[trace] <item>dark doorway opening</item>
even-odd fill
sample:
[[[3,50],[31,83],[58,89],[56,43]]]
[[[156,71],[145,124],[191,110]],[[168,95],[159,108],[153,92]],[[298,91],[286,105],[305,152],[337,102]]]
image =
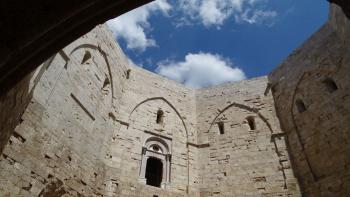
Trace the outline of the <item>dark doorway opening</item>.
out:
[[[161,160],[154,158],[150,158],[147,160],[146,175],[146,184],[152,186],[157,187],[161,187],[163,169],[163,165],[161,161]]]

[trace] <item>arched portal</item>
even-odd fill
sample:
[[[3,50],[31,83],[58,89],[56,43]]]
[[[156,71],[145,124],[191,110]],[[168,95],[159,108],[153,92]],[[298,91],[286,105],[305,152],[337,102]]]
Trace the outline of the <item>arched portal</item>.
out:
[[[189,139],[189,136],[194,136],[194,134],[190,132],[187,128],[185,121],[183,117],[174,105],[165,98],[163,97],[153,97],[144,100],[139,103],[132,109],[130,114],[129,117],[129,122],[131,122],[133,121],[132,117],[133,115],[140,107],[149,102],[156,101],[162,101],[166,103],[175,113],[180,120],[183,126],[185,133],[180,135],[185,135],[182,137],[186,137],[186,144],[188,144],[188,142],[194,140],[193,138]],[[187,186],[189,189],[190,185],[190,179],[191,181],[190,172],[190,152],[188,146],[186,147],[184,147],[186,152],[186,166],[180,166],[188,169],[186,169],[187,177]],[[140,178],[142,182],[144,182],[143,178],[141,178],[143,176],[140,176]],[[163,121],[165,122],[166,120],[163,116]],[[171,150],[171,146],[167,146],[170,148]],[[163,115],[165,115],[164,112],[163,110]],[[161,115],[162,115],[162,113],[158,113]],[[165,141],[168,143],[168,142],[166,139]],[[156,122],[157,122],[157,120],[153,121]],[[169,182],[170,184],[170,180],[169,178]],[[170,161],[169,164],[170,166]],[[169,172],[170,174],[170,169]]]
[[[157,187],[161,187],[163,172],[163,164],[161,160],[160,159],[151,157],[152,158],[148,158],[147,163],[145,178],[146,178],[146,184],[152,186]]]
[[[171,141],[163,139],[159,137],[149,137],[146,141],[142,149],[142,158],[141,160],[139,180],[144,184],[156,187],[165,188],[170,184],[170,180],[171,158],[171,151],[169,147],[171,147]]]

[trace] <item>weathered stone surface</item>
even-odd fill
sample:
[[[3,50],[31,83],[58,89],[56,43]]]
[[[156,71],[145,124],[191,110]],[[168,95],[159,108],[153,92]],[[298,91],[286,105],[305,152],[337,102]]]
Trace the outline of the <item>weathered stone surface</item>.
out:
[[[350,2],[346,0],[328,0],[329,2],[334,3],[341,7],[344,13],[347,17],[349,20],[350,18]]]
[[[279,122],[276,117],[272,95],[270,93],[265,94],[268,82],[266,77],[261,77],[244,81],[196,91],[197,103],[197,123],[199,143],[209,145],[200,149],[200,176],[202,180],[200,191],[202,197],[226,196],[300,196],[297,182],[290,167],[290,162],[285,142],[285,135],[279,126]],[[224,133],[220,134],[218,123],[223,124],[224,129]]]
[[[2,95],[15,85],[36,68],[41,63],[67,45],[93,29],[96,25],[101,24],[110,19],[114,18],[135,8],[150,2],[152,0],[62,0],[58,1],[34,0],[30,1],[22,0],[1,0],[0,4],[0,94]]]
[[[39,68],[32,78],[32,97],[27,108],[3,152],[0,162],[0,177],[12,177],[1,181],[0,195],[51,196],[169,196],[189,196],[194,197],[256,195],[288,195],[299,196],[299,189],[291,171],[283,136],[273,137],[282,133],[275,113],[271,94],[264,95],[267,84],[267,77],[200,90],[191,89],[137,67],[131,66],[118,45],[114,43],[112,34],[104,26],[100,26],[62,50]],[[161,147],[167,145],[167,155],[160,154],[158,158],[164,158],[164,178],[160,188],[145,185],[145,168],[148,156],[157,157],[147,144],[153,141]],[[225,134],[220,136],[215,125],[217,121],[225,121]],[[246,117],[254,117],[256,129],[248,130]],[[163,116],[157,123],[158,111]]]
[[[295,172],[299,179],[301,188],[305,196],[349,196],[349,177],[350,151],[349,138],[350,102],[349,98],[350,88],[349,71],[350,66],[349,29],[349,21],[344,15],[339,7],[333,6],[331,10],[331,20],[291,55],[287,59],[280,67],[270,74],[269,79],[272,86],[276,109],[283,129],[288,135],[288,142]]]
[[[269,76],[203,89],[193,90],[137,67],[131,66],[109,31],[104,26],[100,26],[60,51],[41,66],[1,99],[1,127],[0,146],[7,142],[0,159],[0,196],[90,196],[167,197],[296,196],[346,196],[350,194],[349,158],[350,152],[348,123],[350,119],[349,92],[350,82],[348,78],[350,57],[349,40],[349,22],[339,7],[333,5],[329,21]],[[147,185],[144,174],[148,158],[155,158],[162,162],[163,172],[160,188]]]

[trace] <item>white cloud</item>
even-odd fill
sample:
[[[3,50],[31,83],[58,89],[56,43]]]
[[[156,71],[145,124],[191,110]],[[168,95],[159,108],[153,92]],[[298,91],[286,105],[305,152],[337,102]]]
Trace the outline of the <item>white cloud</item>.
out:
[[[216,24],[221,25],[226,18],[229,17],[230,13],[230,10],[226,10],[225,12],[226,3],[224,1],[216,0],[212,0],[210,1],[203,1],[200,8],[199,13],[200,17],[202,18],[203,22],[204,25],[209,26],[213,24]]]
[[[273,11],[255,10],[248,9],[240,16],[242,17],[235,19],[238,21],[242,21],[252,24],[258,23],[259,24],[263,24],[263,23],[270,26],[271,24],[272,26],[274,22],[273,20],[269,20],[274,18],[277,16],[277,12]]]
[[[179,6],[185,16],[180,18],[178,26],[189,24],[189,20],[198,21],[204,25],[208,27],[213,26],[220,26],[227,20],[232,16],[236,22],[240,23],[245,22],[251,24],[265,24],[266,21],[269,25],[274,23],[271,22],[277,15],[277,12],[269,10],[264,10],[258,6],[267,0],[179,0]]]
[[[128,49],[144,51],[149,47],[153,47],[157,46],[157,42],[150,35],[150,31],[152,31],[152,27],[149,21],[151,14],[161,13],[162,15],[169,16],[169,12],[175,9],[168,3],[170,2],[177,7],[176,11],[175,24],[176,27],[193,24],[198,22],[207,27],[215,26],[218,28],[231,18],[238,23],[259,24],[263,24],[270,26],[274,24],[274,20],[277,16],[277,12],[264,9],[263,7],[268,0],[156,0],[156,1],[136,9],[107,22],[108,25],[118,39],[122,39],[126,41],[127,47]]]
[[[168,15],[168,13],[173,7],[165,0],[157,0],[157,1],[136,9],[116,18],[109,21],[106,23],[113,32],[117,38],[121,38],[125,40],[127,44],[127,49],[136,49],[142,51],[144,51],[147,47],[151,47],[156,46],[156,40],[147,37],[146,32],[151,29],[151,25],[149,24],[149,20],[151,13],[161,12],[164,15]]]
[[[236,67],[232,67],[231,61],[225,59],[219,55],[207,53],[201,53],[193,54],[189,53],[191,54],[186,55],[185,60],[181,62],[174,62],[170,61],[160,62],[156,71],[159,74],[166,77],[184,84],[189,87],[196,88],[207,87],[227,82],[236,81],[242,80],[246,78],[245,73],[241,69]]]

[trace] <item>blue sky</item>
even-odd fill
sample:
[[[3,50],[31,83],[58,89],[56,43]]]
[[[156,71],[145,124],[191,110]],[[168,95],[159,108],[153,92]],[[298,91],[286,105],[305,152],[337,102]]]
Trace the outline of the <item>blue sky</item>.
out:
[[[137,65],[194,88],[204,87],[221,84],[221,83],[266,75],[279,65],[290,53],[300,45],[326,22],[328,15],[328,4],[326,0],[158,0],[152,3],[132,11],[107,23],[114,33],[118,42],[128,57]]]

